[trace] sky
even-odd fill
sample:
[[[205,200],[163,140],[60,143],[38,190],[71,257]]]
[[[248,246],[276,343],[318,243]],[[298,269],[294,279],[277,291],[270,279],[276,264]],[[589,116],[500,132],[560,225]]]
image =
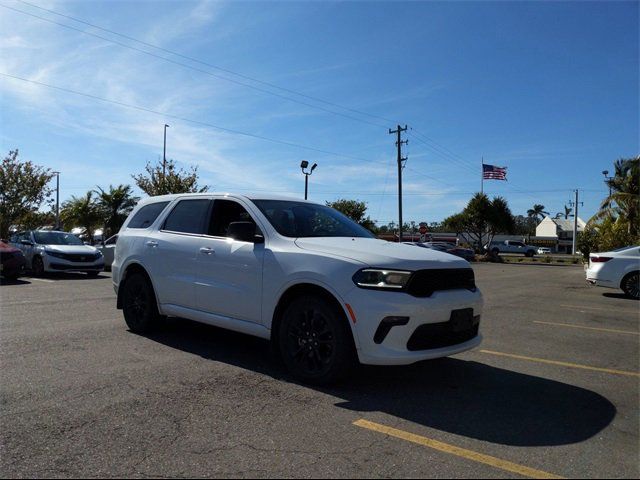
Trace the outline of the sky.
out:
[[[639,2],[322,2],[112,1],[0,0],[0,154],[18,148],[21,158],[60,172],[60,202],[97,187],[134,183],[131,175],[162,159],[163,127],[167,123],[167,156],[186,169],[197,165],[201,183],[216,191],[304,196],[304,178],[299,167],[302,159],[319,165],[310,178],[309,200],[322,202],[345,198],[367,201],[369,217],[383,224],[397,219],[397,171],[395,137],[388,130],[407,124],[403,154],[408,158],[403,173],[403,220],[436,222],[461,210],[480,187],[481,161],[508,169],[508,182],[484,181],[484,192],[506,198],[514,214],[523,214],[535,204],[543,204],[553,217],[580,191],[579,217],[589,219],[607,194],[602,170],[613,171],[613,161],[639,155]]]

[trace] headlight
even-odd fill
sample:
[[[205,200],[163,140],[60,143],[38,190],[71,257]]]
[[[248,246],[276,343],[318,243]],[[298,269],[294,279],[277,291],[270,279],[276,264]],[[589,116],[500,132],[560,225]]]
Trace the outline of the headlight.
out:
[[[102,252],[98,250],[96,253],[95,257],[97,258],[95,259],[98,259],[102,257],[103,256]]]
[[[356,285],[362,288],[388,289],[395,290],[400,290],[405,287],[411,275],[411,272],[394,270],[372,269],[364,269],[359,271],[353,276],[353,280]]]
[[[64,258],[64,254],[62,253],[49,250],[45,249],[44,252],[47,255],[54,257],[60,258]]]

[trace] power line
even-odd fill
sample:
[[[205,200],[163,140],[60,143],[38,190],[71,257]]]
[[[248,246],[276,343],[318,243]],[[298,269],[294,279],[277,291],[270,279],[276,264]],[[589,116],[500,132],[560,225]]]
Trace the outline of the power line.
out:
[[[219,130],[228,133],[249,137],[287,146],[313,151],[333,156],[351,159],[370,163],[387,165],[385,163],[351,155],[339,153],[314,147],[277,139],[219,126],[213,124],[154,110],[148,108],[113,100],[86,93],[33,80],[1,72],[0,75],[22,81],[69,93],[99,101],[153,114]]]
[[[332,106],[365,116],[378,119],[386,122],[395,123],[395,121],[384,117],[348,107],[291,89],[283,87],[225,68],[162,47],[110,29],[105,28],[82,19],[58,12],[54,10],[48,9],[23,0],[16,0],[21,3],[55,15],[75,21],[97,29],[161,51],[203,65],[267,86],[289,93]]]
[[[181,62],[135,47],[131,45],[71,26],[31,13],[2,4],[0,4],[1,7],[65,28],[112,43],[131,50],[201,73],[263,93],[335,115],[366,124],[377,127],[386,128],[386,124],[376,123],[306,102],[240,81],[233,79]],[[140,43],[211,67],[212,68],[219,68],[198,60],[162,48],[107,29],[102,28],[80,20],[75,20],[99,29]],[[239,74],[229,71],[229,73],[250,79],[254,82],[271,86],[270,84]],[[334,105],[343,109],[357,112],[362,115],[369,115],[361,112],[324,101],[318,99],[317,101]],[[291,90],[290,92],[302,96],[315,99]],[[274,85],[273,87],[285,91],[289,90],[281,88]],[[26,2],[21,2],[30,5],[32,5]],[[58,14],[64,17],[69,16]],[[51,11],[53,13],[57,14],[59,13]]]

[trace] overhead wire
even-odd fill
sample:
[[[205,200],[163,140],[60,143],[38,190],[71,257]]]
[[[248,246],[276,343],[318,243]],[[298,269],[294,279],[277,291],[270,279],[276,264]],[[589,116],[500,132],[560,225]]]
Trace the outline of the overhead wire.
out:
[[[387,129],[387,125],[376,123],[347,114],[316,105],[284,95],[237,80],[233,79],[178,61],[148,51],[119,41],[65,24],[28,12],[5,5],[0,3],[0,7],[38,19],[65,28],[112,43],[114,44],[170,63],[232,83],[266,94],[271,95],[289,101],[345,118],[373,126]],[[255,80],[258,83],[267,83]],[[94,27],[104,30],[100,27]]]

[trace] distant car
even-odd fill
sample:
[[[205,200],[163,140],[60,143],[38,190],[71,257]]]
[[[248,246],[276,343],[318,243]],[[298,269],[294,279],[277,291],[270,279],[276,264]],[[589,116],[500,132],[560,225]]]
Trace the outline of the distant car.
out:
[[[511,240],[507,240],[503,241],[492,241],[490,245],[485,245],[484,248],[486,251],[496,255],[500,253],[517,253],[525,255],[527,257],[532,257],[535,255],[537,248],[533,246],[527,245],[523,242]]]
[[[99,245],[96,247],[99,252],[101,252],[104,258],[104,262],[105,270],[111,270],[111,264],[113,263],[116,244],[119,235],[114,235],[105,241],[104,244]]]
[[[629,298],[640,299],[640,246],[632,246],[619,249],[614,251],[601,253],[590,253],[589,266],[586,273],[586,279],[588,283],[597,286],[618,289],[622,289]]]
[[[475,259],[475,252],[471,249],[464,248],[456,246],[452,244],[444,242],[402,242],[410,245],[415,245],[421,247],[439,251],[447,253],[463,258],[468,261],[471,261]]]
[[[21,250],[10,245],[4,241],[0,241],[0,274],[7,279],[15,280],[25,272],[26,260]]]
[[[552,254],[551,253],[551,249],[547,247],[540,247],[537,249],[537,253],[540,255]]]
[[[39,276],[47,272],[84,272],[92,276],[97,276],[104,268],[104,260],[102,254],[94,247],[86,245],[77,237],[71,233],[59,231],[36,230],[20,232],[12,236],[11,241],[12,246],[20,249],[26,258],[28,268],[30,268],[35,276]]]

